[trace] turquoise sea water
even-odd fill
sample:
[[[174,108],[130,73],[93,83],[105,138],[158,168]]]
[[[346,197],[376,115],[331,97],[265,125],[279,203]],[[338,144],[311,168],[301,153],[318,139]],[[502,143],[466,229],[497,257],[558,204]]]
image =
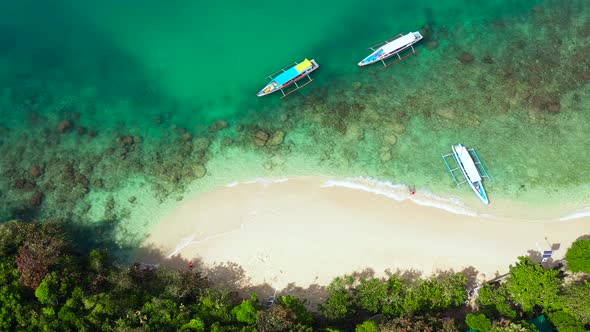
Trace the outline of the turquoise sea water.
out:
[[[507,0],[481,1],[458,0],[438,1],[341,1],[257,2],[231,1],[38,1],[25,0],[0,6],[0,173],[0,219],[31,218],[114,220],[140,228],[150,224],[136,220],[135,211],[170,200],[179,200],[195,190],[248,177],[308,174],[362,176],[415,185],[442,195],[456,192],[440,158],[454,142],[476,147],[494,180],[486,185],[493,203],[494,197],[579,206],[588,205],[590,181],[588,145],[590,141],[590,10],[584,0],[560,1]],[[388,69],[355,67],[367,53],[366,48],[397,33],[421,30],[426,38],[417,46],[418,54]],[[322,67],[312,75],[316,82],[283,100],[274,95],[259,99],[255,95],[266,83],[265,76],[288,64],[314,57]],[[258,131],[285,137],[274,146],[257,147],[255,138]]]

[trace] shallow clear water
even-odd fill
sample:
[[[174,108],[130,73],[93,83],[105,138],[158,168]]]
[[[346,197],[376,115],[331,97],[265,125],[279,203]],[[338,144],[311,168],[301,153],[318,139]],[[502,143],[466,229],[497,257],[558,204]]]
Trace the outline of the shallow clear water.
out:
[[[163,1],[24,1],[0,5],[0,143],[3,157],[0,163],[0,218],[62,218],[81,221],[92,214],[94,219],[131,221],[138,206],[173,200],[213,185],[253,176],[313,174],[363,176],[413,185],[442,194],[468,193],[468,188],[455,189],[440,157],[455,142],[476,148],[494,180],[486,183],[492,202],[494,197],[583,206],[590,200],[587,146],[590,142],[590,11],[584,1],[450,1],[378,1],[369,6],[363,1],[242,2]],[[383,71],[377,66],[359,69],[355,64],[367,54],[366,48],[396,34],[421,29],[426,38],[417,45],[418,54]],[[283,100],[274,95],[259,99],[254,94],[267,83],[264,77],[288,64],[306,58],[315,58],[322,67],[312,75],[316,82]],[[257,147],[254,135],[259,131],[286,133],[283,143],[273,146]],[[208,128],[219,118],[229,123],[229,128]],[[201,166],[208,171],[203,179]]]

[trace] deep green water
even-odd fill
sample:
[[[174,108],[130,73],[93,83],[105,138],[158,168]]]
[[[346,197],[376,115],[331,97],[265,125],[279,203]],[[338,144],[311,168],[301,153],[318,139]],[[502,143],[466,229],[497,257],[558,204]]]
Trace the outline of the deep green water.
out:
[[[2,152],[0,190],[0,219],[20,217],[82,219],[100,204],[105,206],[104,220],[125,220],[137,207],[126,200],[134,189],[139,200],[151,189],[160,202],[180,196],[187,187],[199,187],[199,172],[194,165],[203,165],[216,184],[246,177],[307,174],[368,176],[397,183],[411,183],[443,195],[453,191],[452,183],[439,157],[455,142],[476,147],[495,180],[487,186],[491,196],[540,202],[549,199],[585,207],[590,199],[587,146],[590,142],[590,8],[583,0],[561,1],[506,0],[390,1],[309,1],[288,2],[202,1],[38,1],[25,0],[0,4],[0,146]],[[385,70],[355,67],[367,53],[365,48],[398,33],[421,29],[428,37],[417,46],[419,54]],[[303,57],[315,58],[322,67],[313,75],[315,83],[281,101],[276,95],[257,99],[255,93],[266,84],[265,76]],[[256,148],[252,139],[260,128],[271,134],[279,129],[286,133],[285,142],[277,147]],[[229,122],[229,128],[214,132],[207,128],[219,118]],[[58,133],[59,122],[69,119],[71,128]],[[133,189],[134,181],[145,181],[147,188]],[[461,61],[464,51],[473,55],[473,62]],[[222,169],[213,169],[224,157],[227,161]],[[309,168],[298,168],[300,160],[307,160]],[[32,176],[34,165],[42,172]],[[123,137],[135,136],[130,144]]]
[[[318,1],[304,0],[296,3],[269,1],[157,1],[153,0],[103,1],[54,1],[50,2],[26,0],[2,5],[1,33],[3,53],[3,86],[15,89],[17,84],[57,85],[64,94],[82,95],[100,100],[127,100],[140,103],[148,92],[156,95],[151,98],[164,99],[181,107],[180,113],[175,109],[171,115],[176,123],[185,125],[240,114],[248,107],[262,107],[275,102],[276,98],[261,100],[252,97],[265,83],[265,76],[288,64],[306,57],[316,58],[322,66],[322,74],[316,76],[319,84],[329,86],[333,80],[348,80],[360,75],[355,65],[365,54],[365,48],[399,32],[418,29],[427,24],[452,27],[458,24],[478,24],[483,20],[497,20],[507,17],[526,15],[537,1],[484,1],[442,1],[435,5],[430,1],[377,1],[370,6],[361,1]],[[125,121],[127,125],[152,122],[143,109],[137,108],[133,115],[103,114],[116,121]]]

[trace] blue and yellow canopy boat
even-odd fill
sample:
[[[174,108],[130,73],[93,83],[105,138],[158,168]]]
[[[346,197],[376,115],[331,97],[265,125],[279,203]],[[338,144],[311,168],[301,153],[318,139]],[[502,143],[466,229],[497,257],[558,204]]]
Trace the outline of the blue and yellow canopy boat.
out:
[[[262,90],[257,93],[258,97],[264,96],[279,90],[283,93],[282,99],[283,98],[313,81],[309,75],[310,73],[320,67],[313,58],[312,60],[305,59],[304,61],[286,67],[275,73],[268,76],[271,80]],[[301,85],[296,82],[305,77],[306,77],[310,80]],[[285,92],[285,89],[294,84],[296,88]]]

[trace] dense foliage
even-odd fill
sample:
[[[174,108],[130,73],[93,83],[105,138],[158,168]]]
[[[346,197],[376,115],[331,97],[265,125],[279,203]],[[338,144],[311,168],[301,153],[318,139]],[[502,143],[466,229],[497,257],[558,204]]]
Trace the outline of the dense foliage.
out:
[[[60,224],[8,222],[0,225],[0,330],[97,331],[131,330],[154,331],[300,331],[462,331],[470,328],[480,331],[536,331],[527,321],[543,313],[554,327],[562,331],[583,331],[590,326],[590,282],[581,280],[563,283],[563,274],[546,269],[526,258],[520,258],[510,269],[510,274],[504,283],[482,286],[477,301],[478,311],[467,314],[467,279],[462,273],[445,273],[427,278],[396,273],[386,278],[363,277],[356,275],[336,278],[325,288],[328,294],[316,313],[309,312],[306,302],[292,295],[279,296],[269,308],[255,296],[240,298],[232,291],[213,287],[200,271],[187,268],[180,270],[137,264],[129,266],[118,263],[106,250],[99,248],[86,252],[72,242],[73,237]]]
[[[443,319],[432,316],[417,316],[409,315],[407,316],[399,317],[387,320],[380,324],[380,331],[385,332],[401,332],[412,331],[435,332],[457,332],[459,331],[452,319]]]
[[[492,325],[491,321],[484,315],[486,314],[477,314],[469,313],[466,317],[465,321],[469,328],[472,329],[479,331],[487,331],[491,329]]]
[[[521,257],[515,266],[510,266],[510,274],[505,285],[507,291],[511,296],[513,301],[520,305],[525,312],[530,312],[536,306],[546,309],[554,307],[558,305],[558,291],[561,284],[561,280],[557,278],[558,271],[554,270],[545,270],[541,265],[533,263],[530,259]]]
[[[439,276],[426,279],[417,278],[413,279],[404,279],[394,274],[387,279],[367,279],[350,276],[334,279],[328,287],[330,295],[320,307],[320,311],[328,318],[335,319],[352,318],[355,314],[365,312],[374,314],[381,313],[394,317],[411,313],[431,313],[440,312],[448,308],[462,306],[467,298],[465,287],[466,279],[464,275],[458,273],[445,276]]]
[[[485,285],[479,291],[478,302],[483,311],[492,317],[496,318],[496,322],[504,322],[503,326],[495,324],[489,331],[536,331],[522,320],[529,319],[541,313],[545,314],[554,327],[561,331],[585,331],[584,324],[588,324],[588,297],[590,293],[587,282],[581,283],[571,282],[564,285],[557,270],[546,270],[541,265],[534,263],[529,258],[519,257],[519,262],[510,267],[510,273],[505,283],[497,285]],[[480,321],[468,316],[467,324],[478,331],[487,331]],[[519,320],[522,322],[505,325],[506,322]],[[480,326],[478,330],[474,325]]]
[[[579,239],[572,244],[571,248],[569,248],[566,254],[565,258],[567,262],[569,270],[573,272],[579,272],[590,273],[590,239]]]
[[[560,302],[563,307],[563,310],[572,314],[578,317],[580,321],[586,324],[590,324],[590,281],[583,281],[581,282],[576,282],[569,285],[564,290],[560,296]]]

